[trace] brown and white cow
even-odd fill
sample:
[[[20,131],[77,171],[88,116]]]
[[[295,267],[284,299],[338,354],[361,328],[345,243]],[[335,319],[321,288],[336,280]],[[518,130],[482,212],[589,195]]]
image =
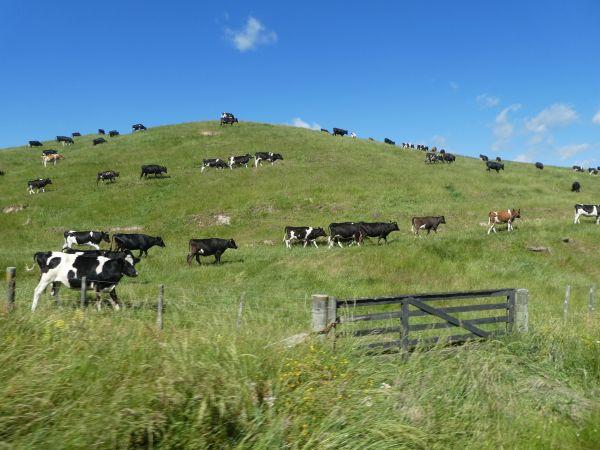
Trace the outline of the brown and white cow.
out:
[[[64,159],[64,156],[60,154],[56,153],[52,154],[46,154],[42,155],[42,159],[44,167],[46,167],[49,162],[51,162],[55,165],[58,160],[63,159]]]
[[[512,224],[515,219],[520,218],[520,209],[517,210],[513,209],[507,209],[509,210],[495,211],[490,211],[488,215],[489,218],[488,223],[490,226],[487,233],[489,235],[493,229],[495,233],[497,232],[495,226],[500,223],[507,223],[508,227],[508,232],[513,230]]]

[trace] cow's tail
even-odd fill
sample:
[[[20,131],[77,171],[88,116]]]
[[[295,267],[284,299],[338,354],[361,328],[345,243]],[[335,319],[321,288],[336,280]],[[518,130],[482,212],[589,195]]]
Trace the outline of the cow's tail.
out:
[[[30,267],[29,268],[26,264],[25,266],[25,270],[28,272],[30,272],[34,270],[35,268],[35,264],[33,265]]]

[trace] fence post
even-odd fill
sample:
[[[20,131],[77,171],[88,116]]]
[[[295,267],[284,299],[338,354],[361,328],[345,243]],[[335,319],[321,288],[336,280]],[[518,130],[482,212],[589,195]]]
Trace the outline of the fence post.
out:
[[[594,309],[594,293],[595,287],[593,284],[590,288],[589,293],[588,307],[588,311],[590,315],[593,313]]]
[[[401,344],[402,349],[404,352],[408,352],[409,332],[409,299],[402,299],[401,308],[401,323],[402,327]]]
[[[9,312],[14,309],[15,301],[16,273],[16,267],[7,267],[6,271],[7,291],[7,311]]]
[[[330,329],[336,325],[337,321],[337,302],[335,297],[330,296],[328,297],[327,312],[327,328]],[[332,330],[332,346],[335,350],[335,341],[336,333],[334,327]]]
[[[245,293],[242,293],[240,297],[237,314],[237,321],[236,326],[237,330],[239,330],[241,326],[242,316],[244,307]]]
[[[516,293],[515,302],[515,326],[516,332],[521,333],[528,333],[528,289],[517,289]]]
[[[313,332],[319,333],[323,332],[326,328],[328,324],[328,306],[329,296],[320,294],[316,294],[312,296],[312,322]],[[325,335],[321,335],[321,339],[323,339]]]
[[[85,307],[86,297],[86,278],[84,275],[81,279],[80,304],[82,309],[83,308]],[[97,306],[100,307],[100,305]]]
[[[159,291],[157,303],[157,318],[156,325],[157,323],[157,328],[160,332],[163,328],[163,311],[164,289],[164,284],[160,284],[159,287]]]
[[[568,313],[570,298],[571,286],[567,285],[566,289],[565,298],[563,306],[563,319],[564,323],[566,323],[568,319]]]

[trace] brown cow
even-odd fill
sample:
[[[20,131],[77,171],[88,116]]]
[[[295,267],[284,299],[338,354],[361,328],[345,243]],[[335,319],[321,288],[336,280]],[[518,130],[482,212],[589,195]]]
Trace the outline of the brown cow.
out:
[[[508,231],[512,231],[513,229],[512,223],[515,219],[520,218],[520,209],[517,210],[513,209],[507,209],[509,210],[495,211],[490,211],[488,215],[489,218],[488,223],[490,226],[487,233],[489,235],[492,230],[496,233],[495,225],[501,223],[507,223],[508,227]]]
[[[412,225],[411,228],[414,234],[419,236],[419,229],[426,229],[429,236],[431,229],[437,234],[437,229],[441,223],[445,224],[446,222],[444,216],[427,216],[425,217],[413,217],[411,221]]]
[[[46,167],[48,162],[53,162],[54,165],[56,165],[56,162],[61,159],[64,159],[64,156],[60,154],[56,153],[52,154],[50,154],[42,155],[42,158],[44,167]]]

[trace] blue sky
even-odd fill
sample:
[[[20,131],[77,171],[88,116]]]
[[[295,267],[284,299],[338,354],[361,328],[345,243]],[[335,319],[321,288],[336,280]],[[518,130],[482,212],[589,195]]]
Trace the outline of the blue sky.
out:
[[[0,146],[21,145],[30,139],[46,139],[73,131],[90,132],[100,127],[127,131],[132,123],[142,122],[148,126],[218,118],[221,111],[232,111],[243,120],[331,128],[335,126],[353,130],[361,137],[434,144],[463,155],[485,155],[562,165],[600,165],[600,2],[596,1],[388,1],[295,2],[107,0],[101,2],[29,0],[0,0]]]

